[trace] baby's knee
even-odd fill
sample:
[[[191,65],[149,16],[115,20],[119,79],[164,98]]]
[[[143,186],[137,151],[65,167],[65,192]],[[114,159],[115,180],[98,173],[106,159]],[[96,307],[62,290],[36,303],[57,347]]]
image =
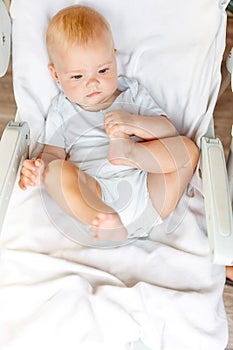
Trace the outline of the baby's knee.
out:
[[[44,179],[53,178],[57,176],[62,169],[63,168],[64,160],[61,159],[57,159],[52,161],[46,166],[44,173]]]
[[[190,160],[191,161],[193,170],[195,170],[198,160],[199,160],[200,152],[198,147],[192,140],[185,136],[181,136],[183,143],[184,143],[189,156]]]
[[[73,175],[77,176],[78,168],[76,167],[72,164],[65,160],[61,159],[58,159],[51,161],[47,166],[44,172],[43,179],[43,181],[45,185],[49,185],[54,182],[57,183],[58,181],[62,184],[66,178],[68,178],[72,175]]]
[[[79,170],[75,165],[65,160],[61,159],[57,159],[50,162],[47,166],[44,173],[43,179],[43,183],[47,191],[54,197],[59,196],[59,192],[61,198],[61,193],[68,190],[68,189],[73,188],[74,184],[78,182],[78,178]]]

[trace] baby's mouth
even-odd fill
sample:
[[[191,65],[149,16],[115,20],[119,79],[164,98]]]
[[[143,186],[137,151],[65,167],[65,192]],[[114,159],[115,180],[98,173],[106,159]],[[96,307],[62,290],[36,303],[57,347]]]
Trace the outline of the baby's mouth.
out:
[[[100,94],[102,92],[96,91],[91,93],[85,96],[89,97],[88,98],[96,96]]]

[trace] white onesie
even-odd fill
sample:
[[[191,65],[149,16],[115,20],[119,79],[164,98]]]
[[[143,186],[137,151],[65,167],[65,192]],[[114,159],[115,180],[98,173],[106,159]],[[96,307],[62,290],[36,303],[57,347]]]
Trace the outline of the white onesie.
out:
[[[145,88],[134,79],[130,79],[125,77],[119,77],[118,82],[118,89],[122,92],[110,107],[102,111],[96,112],[85,111],[76,104],[69,101],[61,91],[53,100],[46,121],[45,133],[39,140],[40,143],[47,144],[59,147],[64,148],[66,152],[68,160],[97,180],[101,187],[102,191],[102,200],[116,211],[117,211],[121,219],[129,234],[129,238],[137,236],[147,236],[152,227],[162,221],[159,215],[153,207],[148,194],[147,187],[147,172],[127,166],[119,165],[113,165],[108,161],[107,157],[109,145],[109,138],[105,132],[104,123],[104,117],[105,113],[111,110],[123,110],[131,113],[154,117],[160,115],[165,114],[162,110],[154,101]]]

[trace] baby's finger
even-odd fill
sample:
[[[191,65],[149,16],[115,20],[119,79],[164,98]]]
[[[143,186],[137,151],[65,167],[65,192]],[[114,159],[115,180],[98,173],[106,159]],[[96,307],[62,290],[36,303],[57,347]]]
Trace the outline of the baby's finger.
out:
[[[32,179],[36,177],[38,172],[38,171],[35,167],[35,170],[31,170],[27,168],[23,167],[21,170],[21,174],[26,177],[28,178],[32,178]]]
[[[105,120],[112,116],[113,115],[113,111],[108,111],[110,112],[106,112],[104,116]]]
[[[111,128],[116,125],[120,123],[118,122],[120,121],[113,119],[108,118],[110,119],[105,122],[105,127],[110,128]]]
[[[114,123],[118,121],[118,119],[113,113],[109,112],[108,111],[105,115],[104,119],[104,123],[107,124],[109,124]]]
[[[27,188],[27,187],[22,180],[21,178],[18,183],[19,187],[23,190],[26,190]]]
[[[39,158],[35,160],[34,165],[38,168],[42,167],[44,164],[43,160]]]
[[[105,130],[107,135],[110,136],[112,128],[116,125],[118,124],[115,123],[110,123],[105,125]]]
[[[26,176],[21,176],[19,182],[18,181],[19,186],[22,190],[26,190],[28,186],[34,186],[36,185],[34,181],[29,178],[25,177]]]
[[[35,164],[37,168],[37,177],[38,175],[40,176],[44,173],[45,167],[44,161],[41,159],[37,159],[35,162]]]
[[[122,130],[121,125],[122,124],[114,124],[109,130],[108,136],[111,137],[117,136],[115,135],[117,134]]]
[[[26,159],[25,161],[24,159],[23,166],[23,167],[28,169],[35,170],[36,170],[37,166],[35,164],[35,160]]]

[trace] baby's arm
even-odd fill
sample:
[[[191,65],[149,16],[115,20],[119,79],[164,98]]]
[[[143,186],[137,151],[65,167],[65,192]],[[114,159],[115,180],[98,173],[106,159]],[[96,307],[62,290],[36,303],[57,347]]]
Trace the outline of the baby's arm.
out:
[[[109,137],[114,137],[114,134],[118,134],[121,132],[130,135],[134,135],[139,137],[145,140],[149,140],[165,138],[175,136],[178,134],[176,129],[172,122],[164,115],[152,117],[133,114],[120,110],[114,110],[105,114],[105,130]]]
[[[47,145],[45,145],[40,155],[39,155],[37,159],[33,160],[28,159],[24,161],[20,175],[19,186],[22,190],[27,190],[25,189],[29,186],[38,186],[41,182],[42,177],[41,176],[49,163],[53,160],[58,159],[65,159],[66,155],[64,149],[58,147]]]

